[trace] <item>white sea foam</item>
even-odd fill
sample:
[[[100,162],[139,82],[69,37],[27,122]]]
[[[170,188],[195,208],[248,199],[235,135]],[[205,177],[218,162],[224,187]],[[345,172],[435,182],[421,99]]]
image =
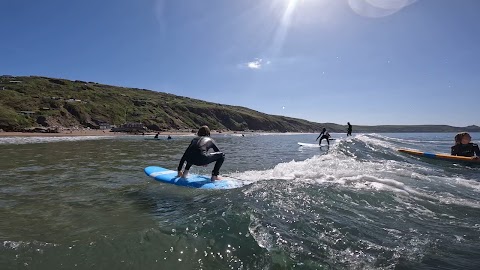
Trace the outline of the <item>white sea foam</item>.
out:
[[[453,179],[447,176],[442,169],[392,160],[368,161],[360,161],[354,157],[350,157],[339,151],[339,145],[334,145],[326,155],[319,155],[303,161],[292,161],[278,164],[272,169],[260,171],[247,171],[230,175],[236,178],[252,182],[274,180],[281,180],[322,184],[335,184],[349,189],[368,190],[374,190],[378,192],[389,192],[397,196],[404,196],[410,199],[425,201],[436,204],[453,204],[476,208],[480,208],[480,201],[463,198],[453,194],[445,194],[438,196],[437,192],[426,188],[434,183],[438,186],[448,189],[459,186],[472,187],[476,192],[480,192],[480,183],[471,180],[459,178]],[[382,148],[392,156],[396,155],[395,145],[389,142],[363,135],[359,135],[355,140],[368,144],[375,152]]]
[[[473,180],[463,179],[458,177],[454,179],[456,184],[460,186],[466,187],[474,191],[479,192],[480,192],[480,182]]]
[[[270,250],[272,249],[272,242],[273,242],[271,234],[268,231],[261,223],[259,219],[252,215],[250,215],[250,219],[251,221],[248,228],[250,233],[260,247]]]
[[[374,133],[373,134],[369,134],[366,136],[370,137],[375,138],[386,141],[411,144],[415,144],[436,143],[441,143],[450,142],[454,139],[450,140],[420,140],[408,139],[404,139],[392,137],[390,137]]]
[[[363,134],[355,136],[355,139],[365,143],[370,150],[375,151],[379,149],[379,147],[391,149],[395,149],[396,148],[395,144],[389,141],[384,139],[386,137],[376,135],[376,134]]]
[[[27,247],[35,246],[36,247],[55,247],[60,245],[58,244],[45,242],[35,241],[30,242],[28,241],[15,241],[5,240],[7,241],[3,241],[3,248],[16,250],[20,248]],[[37,251],[41,252],[41,249],[37,249]]]

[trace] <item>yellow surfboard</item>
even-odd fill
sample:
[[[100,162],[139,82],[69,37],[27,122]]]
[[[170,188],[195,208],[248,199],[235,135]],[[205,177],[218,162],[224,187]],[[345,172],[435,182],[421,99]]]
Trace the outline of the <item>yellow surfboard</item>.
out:
[[[455,156],[447,154],[445,154],[439,153],[441,154],[434,153],[422,152],[414,150],[406,149],[398,149],[398,151],[404,153],[417,156],[421,156],[436,159],[453,161],[462,162],[476,163],[480,164],[480,159],[472,157]]]

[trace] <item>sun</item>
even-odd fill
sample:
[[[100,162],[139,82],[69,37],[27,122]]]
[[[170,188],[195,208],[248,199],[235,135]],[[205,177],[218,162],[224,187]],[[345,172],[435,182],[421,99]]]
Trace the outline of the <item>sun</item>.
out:
[[[325,18],[331,18],[333,13],[331,12],[340,0],[278,0],[272,2],[271,8],[275,13],[274,19],[276,20],[275,24],[276,24],[270,48],[269,49],[269,56],[273,58],[277,57],[281,55],[282,49],[287,39],[290,29],[301,27],[307,22],[310,24],[317,23],[325,21]]]
[[[289,0],[287,6],[287,8],[286,8],[284,17],[288,16],[292,16],[291,15],[295,9],[299,1],[297,0]]]

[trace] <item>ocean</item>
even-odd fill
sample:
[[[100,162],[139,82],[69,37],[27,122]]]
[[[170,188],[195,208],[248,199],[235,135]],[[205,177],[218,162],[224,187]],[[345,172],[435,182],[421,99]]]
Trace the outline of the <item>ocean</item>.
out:
[[[152,165],[175,169],[192,136],[173,136],[173,140],[146,140],[141,136],[93,137],[58,137],[0,138],[0,269],[317,269],[480,269],[480,165],[467,165],[410,156],[398,152],[397,148],[409,148],[423,151],[448,153],[455,134],[444,133],[414,134],[355,134],[347,139],[344,134],[332,134],[336,139],[329,148],[299,147],[298,142],[315,143],[316,134],[255,134],[245,133],[213,136],[227,157],[220,173],[250,183],[240,188],[229,190],[203,190],[180,187],[157,182],[144,175],[143,168]],[[210,174],[213,166],[193,167],[191,173]],[[471,133],[474,140],[480,141],[480,133]]]

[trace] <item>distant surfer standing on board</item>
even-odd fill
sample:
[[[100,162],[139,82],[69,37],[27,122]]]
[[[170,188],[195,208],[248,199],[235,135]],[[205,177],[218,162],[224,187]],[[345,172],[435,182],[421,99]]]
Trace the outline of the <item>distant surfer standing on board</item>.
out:
[[[347,122],[348,127],[347,132],[347,136],[352,136],[352,124],[351,126],[350,122]]]
[[[326,140],[329,146],[329,138],[331,137],[329,133],[326,130],[326,128],[323,128],[322,132],[320,134],[317,138],[316,140],[318,140],[320,137],[319,144],[320,146],[322,141],[324,139],[326,139]]]
[[[477,160],[480,156],[480,150],[478,145],[477,144],[471,143],[471,137],[468,133],[464,132],[462,133],[458,133],[455,137],[455,145],[451,147],[451,155],[458,156],[473,157],[476,155]]]
[[[198,137],[193,139],[183,155],[177,169],[178,173],[178,177],[187,178],[189,169],[192,165],[203,166],[213,162],[216,162],[213,170],[211,179],[212,181],[219,180],[219,171],[224,161],[225,157],[224,153],[220,151],[212,138],[210,138],[210,130],[208,126],[202,126],[197,133]],[[208,149],[213,149],[215,152],[208,153]],[[182,171],[183,166],[186,161],[187,163],[183,172]]]

